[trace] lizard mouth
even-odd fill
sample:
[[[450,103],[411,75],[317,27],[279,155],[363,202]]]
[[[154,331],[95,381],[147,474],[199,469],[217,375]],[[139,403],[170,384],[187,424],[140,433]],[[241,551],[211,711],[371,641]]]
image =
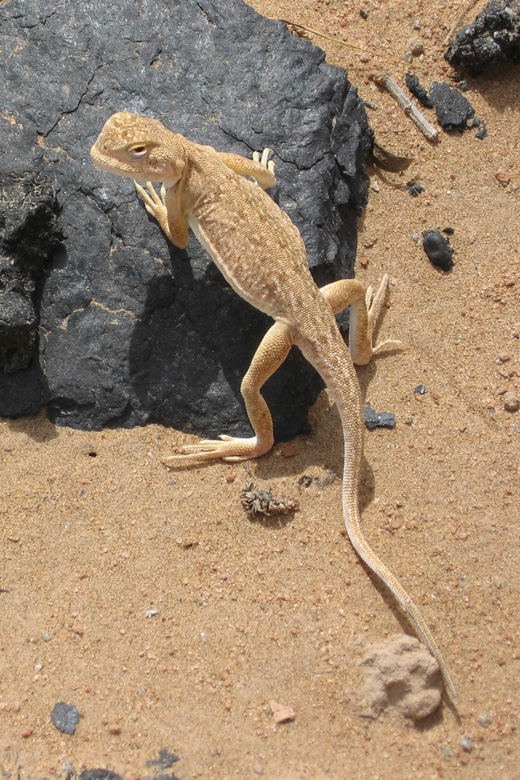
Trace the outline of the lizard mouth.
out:
[[[125,176],[131,178],[140,179],[138,172],[130,164],[126,163],[122,160],[115,162],[111,156],[105,154],[94,144],[90,150],[90,155],[93,162],[97,167],[108,172],[121,176]]]

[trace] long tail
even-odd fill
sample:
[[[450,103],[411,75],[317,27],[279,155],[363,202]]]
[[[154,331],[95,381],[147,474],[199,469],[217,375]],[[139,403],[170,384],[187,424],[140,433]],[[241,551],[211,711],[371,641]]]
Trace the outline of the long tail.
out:
[[[457,699],[457,692],[444,659],[419,609],[395,576],[373,551],[364,536],[361,527],[358,494],[363,448],[363,434],[364,430],[363,413],[357,376],[345,344],[328,309],[329,322],[324,306],[322,322],[315,316],[311,325],[306,318],[300,318],[299,329],[301,336],[295,341],[306,357],[321,375],[336,402],[342,423],[345,449],[342,499],[344,520],[347,533],[352,545],[362,560],[383,582],[402,606],[438,663],[448,692],[452,699]]]
[[[446,663],[440,650],[420,610],[396,577],[380,559],[372,549],[364,536],[361,526],[358,496],[359,490],[359,465],[352,462],[356,458],[349,444],[351,433],[351,426],[345,424],[343,411],[340,409],[343,425],[343,430],[345,441],[345,459],[342,494],[343,512],[345,525],[348,536],[352,545],[360,557],[366,564],[384,583],[409,616],[414,625],[438,663],[447,691],[452,699],[457,699],[457,692]]]

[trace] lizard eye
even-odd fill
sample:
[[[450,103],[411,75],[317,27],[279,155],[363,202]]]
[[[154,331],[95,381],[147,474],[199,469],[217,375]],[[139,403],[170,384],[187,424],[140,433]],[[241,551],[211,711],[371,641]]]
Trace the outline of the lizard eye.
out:
[[[129,152],[134,158],[139,159],[146,156],[148,150],[145,144],[136,144],[128,148]]]

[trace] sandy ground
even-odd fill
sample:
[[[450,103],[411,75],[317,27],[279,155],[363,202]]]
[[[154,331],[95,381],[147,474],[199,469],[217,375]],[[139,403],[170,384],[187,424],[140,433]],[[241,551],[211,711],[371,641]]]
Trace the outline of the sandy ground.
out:
[[[188,437],[158,427],[91,434],[56,428],[44,418],[1,421],[0,451],[2,458],[0,638],[0,765],[4,778],[63,778],[68,770],[107,768],[128,779],[174,773],[182,780],[266,777],[270,780],[409,778],[520,778],[520,748],[517,731],[520,706],[519,596],[520,592],[519,487],[520,414],[504,410],[504,391],[520,394],[519,165],[520,81],[518,68],[471,80],[467,95],[488,127],[488,138],[444,133],[433,147],[369,78],[384,66],[402,81],[408,65],[401,59],[411,38],[425,43],[423,82],[448,79],[449,69],[441,56],[443,39],[459,6],[444,2],[366,0],[366,22],[355,5],[339,2],[252,2],[265,15],[294,19],[351,44],[347,48],[315,37],[331,62],[346,68],[363,96],[378,107],[368,111],[380,144],[415,160],[404,174],[371,173],[370,201],[360,228],[357,277],[372,284],[389,272],[392,291],[379,336],[404,339],[410,350],[379,357],[359,373],[362,389],[374,407],[396,413],[396,429],[367,433],[362,488],[363,524],[370,542],[415,597],[443,649],[459,690],[458,714],[448,704],[417,727],[390,709],[376,720],[360,717],[361,660],[371,645],[410,628],[393,601],[359,563],[342,531],[339,479],[328,487],[300,491],[296,482],[303,473],[323,475],[326,464],[341,472],[342,447],[338,416],[324,392],[312,413],[313,432],[254,464],[256,484],[301,501],[301,511],[282,522],[252,522],[242,511],[238,495],[249,477],[242,465],[218,465],[171,473],[158,460]],[[410,237],[414,230],[452,226],[456,265],[450,275],[437,271]],[[59,733],[49,718],[57,701],[75,704],[82,716],[74,736]],[[294,709],[293,722],[275,725],[269,706],[271,699]],[[153,762],[165,748],[181,758],[172,768]],[[415,175],[426,191],[412,199],[403,184]],[[422,382],[428,391],[420,398],[412,390]],[[459,742],[464,736],[472,743],[470,753]]]

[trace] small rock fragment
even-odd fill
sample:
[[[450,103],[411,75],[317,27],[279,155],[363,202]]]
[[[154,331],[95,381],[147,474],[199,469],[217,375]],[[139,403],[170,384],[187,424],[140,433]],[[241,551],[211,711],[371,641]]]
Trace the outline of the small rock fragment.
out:
[[[295,720],[295,714],[294,710],[290,707],[279,703],[273,700],[269,701],[269,706],[272,712],[275,723],[281,723]]]
[[[478,721],[480,725],[484,728],[488,728],[491,724],[492,723],[492,719],[491,715],[485,712],[478,716]]]
[[[373,645],[361,665],[368,670],[366,681],[362,691],[363,700],[374,718],[382,711],[390,706],[398,707],[405,716],[415,721],[427,717],[439,706],[441,699],[439,666],[436,661],[425,646],[415,638],[400,634],[392,636],[385,642]]]
[[[428,257],[433,264],[443,270],[448,271],[453,267],[454,263],[452,257],[454,250],[450,247],[446,238],[437,230],[427,230],[423,232],[423,247]]]
[[[51,715],[51,719],[56,728],[64,733],[70,734],[74,734],[80,718],[79,712],[75,706],[64,702],[58,702],[54,707]]]
[[[471,752],[473,748],[473,744],[472,742],[468,737],[464,735],[460,740],[459,743],[462,747],[465,752]]]
[[[424,107],[430,109],[434,107],[426,89],[421,85],[417,76],[407,73],[406,76],[406,85],[411,94],[415,96]]]
[[[517,412],[520,408],[520,399],[518,395],[512,391],[507,391],[503,396],[504,406],[505,410],[512,412]]]
[[[420,384],[413,389],[413,392],[420,395],[424,395],[427,391],[426,387],[424,384]]]
[[[436,111],[437,119],[442,127],[449,131],[454,129],[465,130],[467,125],[467,120],[474,116],[474,108],[464,95],[458,90],[445,83],[438,82],[434,82],[429,94],[430,99],[434,106]]]
[[[364,421],[367,428],[371,430],[377,427],[388,428],[394,428],[396,424],[395,416],[389,412],[385,412],[377,413],[371,406],[364,406]]]
[[[408,189],[409,194],[413,197],[417,197],[420,193],[424,192],[424,187],[417,182],[410,181],[406,185]]]

